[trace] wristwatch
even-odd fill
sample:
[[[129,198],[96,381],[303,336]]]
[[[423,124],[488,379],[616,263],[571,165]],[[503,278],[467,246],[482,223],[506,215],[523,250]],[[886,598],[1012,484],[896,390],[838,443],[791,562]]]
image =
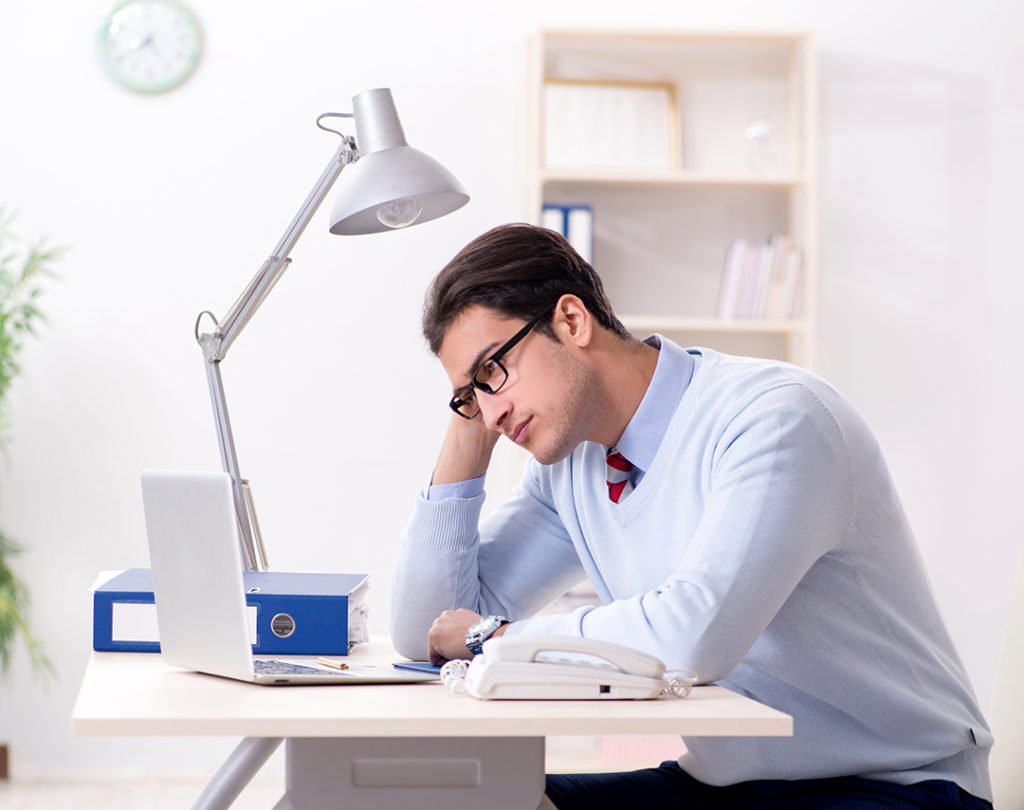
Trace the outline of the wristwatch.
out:
[[[484,642],[488,639],[503,625],[510,622],[504,616],[491,615],[481,618],[471,625],[466,634],[465,643],[474,656],[480,654]]]

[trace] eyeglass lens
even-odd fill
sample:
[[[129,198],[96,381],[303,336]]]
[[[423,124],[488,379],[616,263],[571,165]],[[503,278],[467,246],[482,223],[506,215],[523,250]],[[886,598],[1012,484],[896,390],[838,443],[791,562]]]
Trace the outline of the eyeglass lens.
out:
[[[461,416],[471,419],[475,417],[479,412],[479,406],[474,389],[470,386],[459,391],[451,400],[450,407],[454,410]]]
[[[507,379],[508,375],[504,366],[492,357],[481,364],[475,374],[473,380],[474,386],[486,393],[495,393],[503,386]]]

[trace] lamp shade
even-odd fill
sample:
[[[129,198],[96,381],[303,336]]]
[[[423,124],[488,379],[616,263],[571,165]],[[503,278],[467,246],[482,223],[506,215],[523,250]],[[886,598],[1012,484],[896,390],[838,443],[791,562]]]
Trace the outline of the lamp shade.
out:
[[[340,176],[336,185],[337,193],[331,217],[330,233],[344,235],[380,232],[441,217],[463,206],[470,199],[462,185],[443,165],[407,144],[389,89],[382,88],[361,93],[353,98],[358,159]]]

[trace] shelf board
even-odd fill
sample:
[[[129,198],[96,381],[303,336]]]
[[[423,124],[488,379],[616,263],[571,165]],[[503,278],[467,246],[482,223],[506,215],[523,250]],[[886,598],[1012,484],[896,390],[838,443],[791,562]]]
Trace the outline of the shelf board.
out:
[[[798,173],[763,175],[717,172],[704,172],[684,170],[656,170],[595,168],[591,169],[564,169],[548,168],[542,170],[539,178],[542,184],[557,183],[568,183],[582,185],[629,186],[696,187],[779,188],[786,189],[802,187],[807,181],[805,175]]]
[[[656,30],[623,28],[611,31],[589,28],[551,28],[541,32],[546,46],[554,48],[584,44],[605,45],[619,48],[624,44],[646,46],[653,44],[662,44],[676,48],[694,43],[727,44],[799,44],[813,37],[812,31],[803,29],[783,30],[738,30],[726,29],[716,30],[660,29]]]
[[[646,315],[623,315],[619,318],[627,328],[633,330],[645,330],[653,332],[700,332],[766,334],[798,334],[808,331],[808,323],[804,320],[791,320],[736,319],[728,320],[716,318],[684,318],[668,316]]]

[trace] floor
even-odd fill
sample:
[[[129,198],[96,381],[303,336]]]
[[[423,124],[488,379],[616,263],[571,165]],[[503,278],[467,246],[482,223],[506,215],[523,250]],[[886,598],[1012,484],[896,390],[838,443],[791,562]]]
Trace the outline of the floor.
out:
[[[5,810],[130,810],[189,810],[200,795],[204,786],[201,781],[110,782],[85,784],[59,781],[25,781],[12,780],[0,782],[0,806]],[[271,810],[283,792],[283,786],[265,782],[256,782],[247,787],[232,806],[232,810]]]

